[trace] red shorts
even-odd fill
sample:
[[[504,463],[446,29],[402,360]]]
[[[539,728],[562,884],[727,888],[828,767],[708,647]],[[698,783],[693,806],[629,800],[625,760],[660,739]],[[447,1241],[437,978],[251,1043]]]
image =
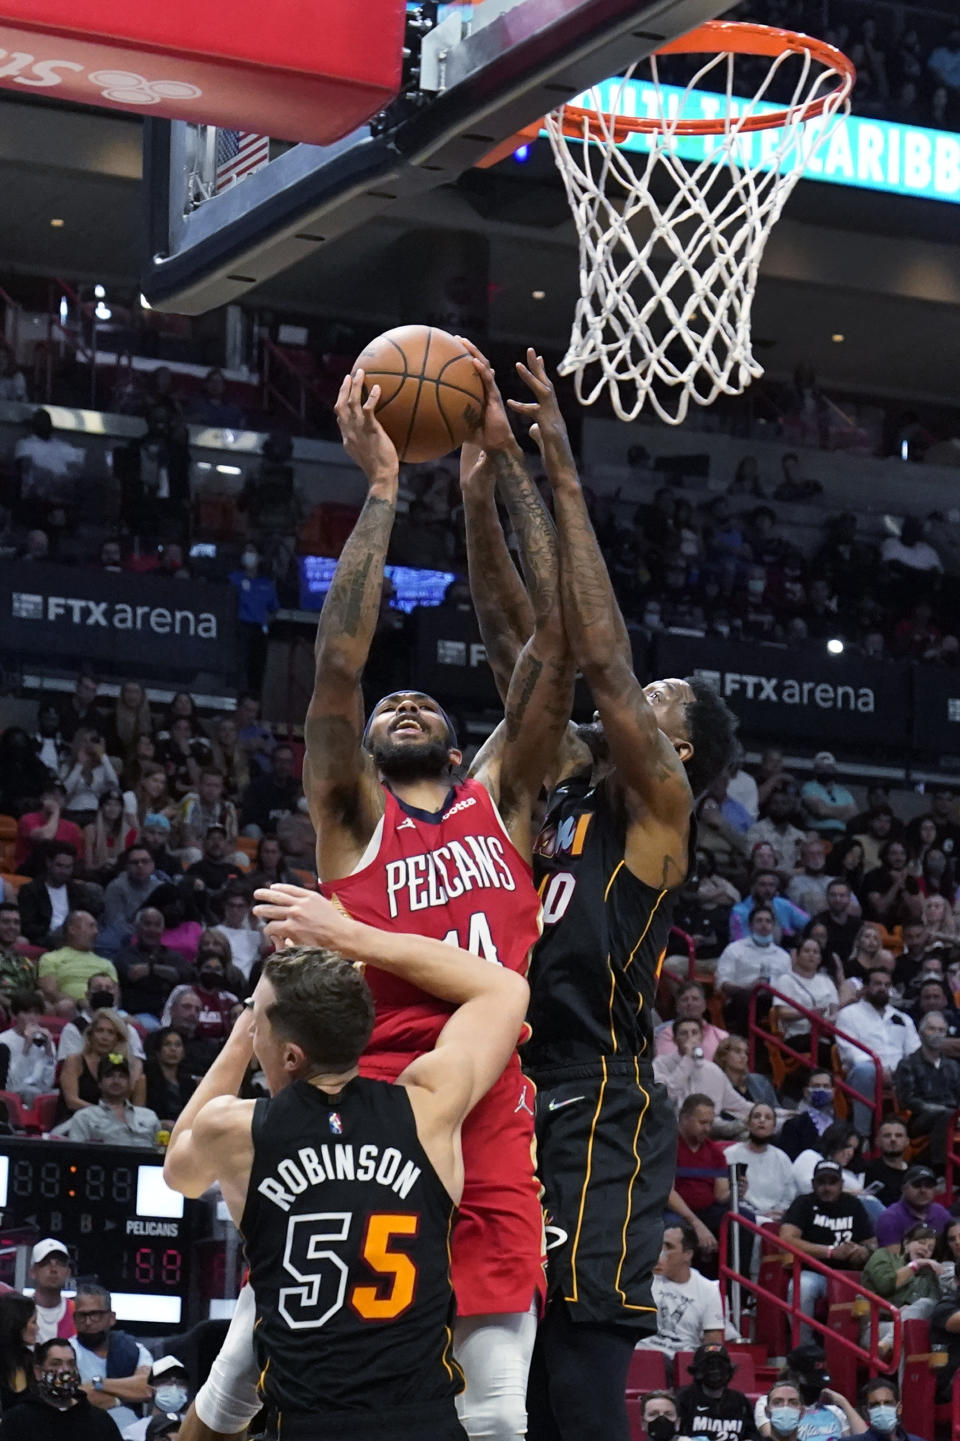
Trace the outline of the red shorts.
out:
[[[527,1312],[536,1293],[542,1301],[545,1294],[545,1247],[539,1183],[535,1175],[534,1086],[522,1073],[515,1055],[497,1082],[470,1113],[462,1127],[464,1187],[453,1232],[451,1271],[458,1317]],[[380,1053],[361,1057],[361,1075],[393,1082],[414,1058],[409,1054]]]

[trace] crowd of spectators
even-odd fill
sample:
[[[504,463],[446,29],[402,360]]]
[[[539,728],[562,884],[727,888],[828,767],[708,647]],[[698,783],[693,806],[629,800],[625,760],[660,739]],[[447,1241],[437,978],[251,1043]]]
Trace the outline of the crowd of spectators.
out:
[[[944,4],[918,7],[905,3],[866,3],[862,0],[827,0],[816,8],[816,22],[811,17],[810,6],[802,0],[744,0],[727,17],[816,35],[845,53],[856,66],[857,78],[852,97],[852,109],[856,114],[940,129],[960,129],[960,32],[956,12]],[[765,61],[757,79],[767,72]]]

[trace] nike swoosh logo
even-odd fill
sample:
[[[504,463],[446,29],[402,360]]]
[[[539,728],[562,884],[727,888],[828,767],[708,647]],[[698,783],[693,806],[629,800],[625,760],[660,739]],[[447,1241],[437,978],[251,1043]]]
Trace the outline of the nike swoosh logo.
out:
[[[553,1112],[571,1104],[585,1100],[583,1095],[561,1100],[551,1100],[547,1107],[548,1111]]]

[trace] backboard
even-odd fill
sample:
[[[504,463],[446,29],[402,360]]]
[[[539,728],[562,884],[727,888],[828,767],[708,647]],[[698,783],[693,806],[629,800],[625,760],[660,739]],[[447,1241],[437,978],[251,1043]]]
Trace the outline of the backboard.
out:
[[[208,127],[151,119],[145,123],[144,186],[147,209],[147,247],[142,276],[143,297],[155,309],[195,315],[228,303],[400,201],[407,201],[453,181],[514,133],[557,105],[722,11],[728,0],[483,0],[479,3],[442,5],[428,0],[408,12],[402,89],[395,102],[333,145],[272,144],[270,161],[220,192],[198,181],[203,156],[212,150]],[[356,17],[358,46],[364,43],[363,10],[359,2],[350,8]]]

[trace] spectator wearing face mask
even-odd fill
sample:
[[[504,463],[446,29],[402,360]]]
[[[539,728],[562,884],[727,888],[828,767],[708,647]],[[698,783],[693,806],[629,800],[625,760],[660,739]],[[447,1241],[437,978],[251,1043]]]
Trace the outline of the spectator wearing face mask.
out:
[[[819,1149],[821,1136],[835,1122],[833,1077],[831,1071],[819,1068],[810,1072],[797,1113],[785,1120],[776,1144],[793,1160],[803,1151],[809,1149]]]
[[[735,1369],[723,1343],[711,1343],[698,1346],[688,1370],[694,1381],[677,1392],[676,1405],[679,1428],[685,1433],[693,1437],[705,1434],[717,1441],[752,1441],[758,1434],[754,1419],[754,1408],[744,1393],[729,1386]]]
[[[142,1441],[160,1431],[159,1422],[162,1418],[181,1417],[187,1407],[190,1399],[187,1371],[182,1362],[175,1355],[165,1355],[154,1361],[150,1372],[149,1383],[153,1389],[152,1405],[149,1414],[132,1423],[121,1432],[125,1441]],[[149,1431],[153,1423],[154,1432]]]
[[[665,1389],[647,1393],[641,1400],[641,1419],[644,1432],[649,1441],[690,1441],[680,1433],[676,1403],[673,1394]]]
[[[862,1389],[862,1413],[869,1424],[863,1435],[865,1441],[922,1441],[918,1437],[906,1431],[901,1424],[902,1409],[898,1383],[893,1376],[871,1378]]]
[[[3,1417],[2,1430],[4,1441],[61,1441],[117,1441],[117,1427],[105,1411],[95,1409],[85,1393],[79,1378],[75,1354],[68,1340],[53,1339],[36,1346],[34,1353],[34,1386],[20,1405]]]
[[[756,903],[750,915],[748,936],[744,939],[731,942],[720,955],[717,963],[716,984],[724,999],[724,1021],[731,1031],[745,1035],[748,1029],[749,1004],[755,987],[760,981],[776,985],[778,978],[791,971],[790,955],[774,942],[775,916],[772,906],[766,903]]]
[[[788,1353],[786,1366],[768,1394],[759,1398],[755,1410],[755,1421],[761,1436],[772,1437],[776,1441],[835,1441],[835,1438],[862,1434],[866,1429],[866,1424],[842,1394],[829,1386],[830,1378],[822,1348],[815,1343],[803,1343]]]
[[[799,1191],[790,1161],[784,1151],[770,1143],[776,1127],[776,1114],[771,1106],[762,1102],[752,1106],[747,1116],[747,1139],[728,1147],[725,1153],[727,1164],[746,1164],[746,1177],[751,1204],[761,1218],[780,1220]]]

